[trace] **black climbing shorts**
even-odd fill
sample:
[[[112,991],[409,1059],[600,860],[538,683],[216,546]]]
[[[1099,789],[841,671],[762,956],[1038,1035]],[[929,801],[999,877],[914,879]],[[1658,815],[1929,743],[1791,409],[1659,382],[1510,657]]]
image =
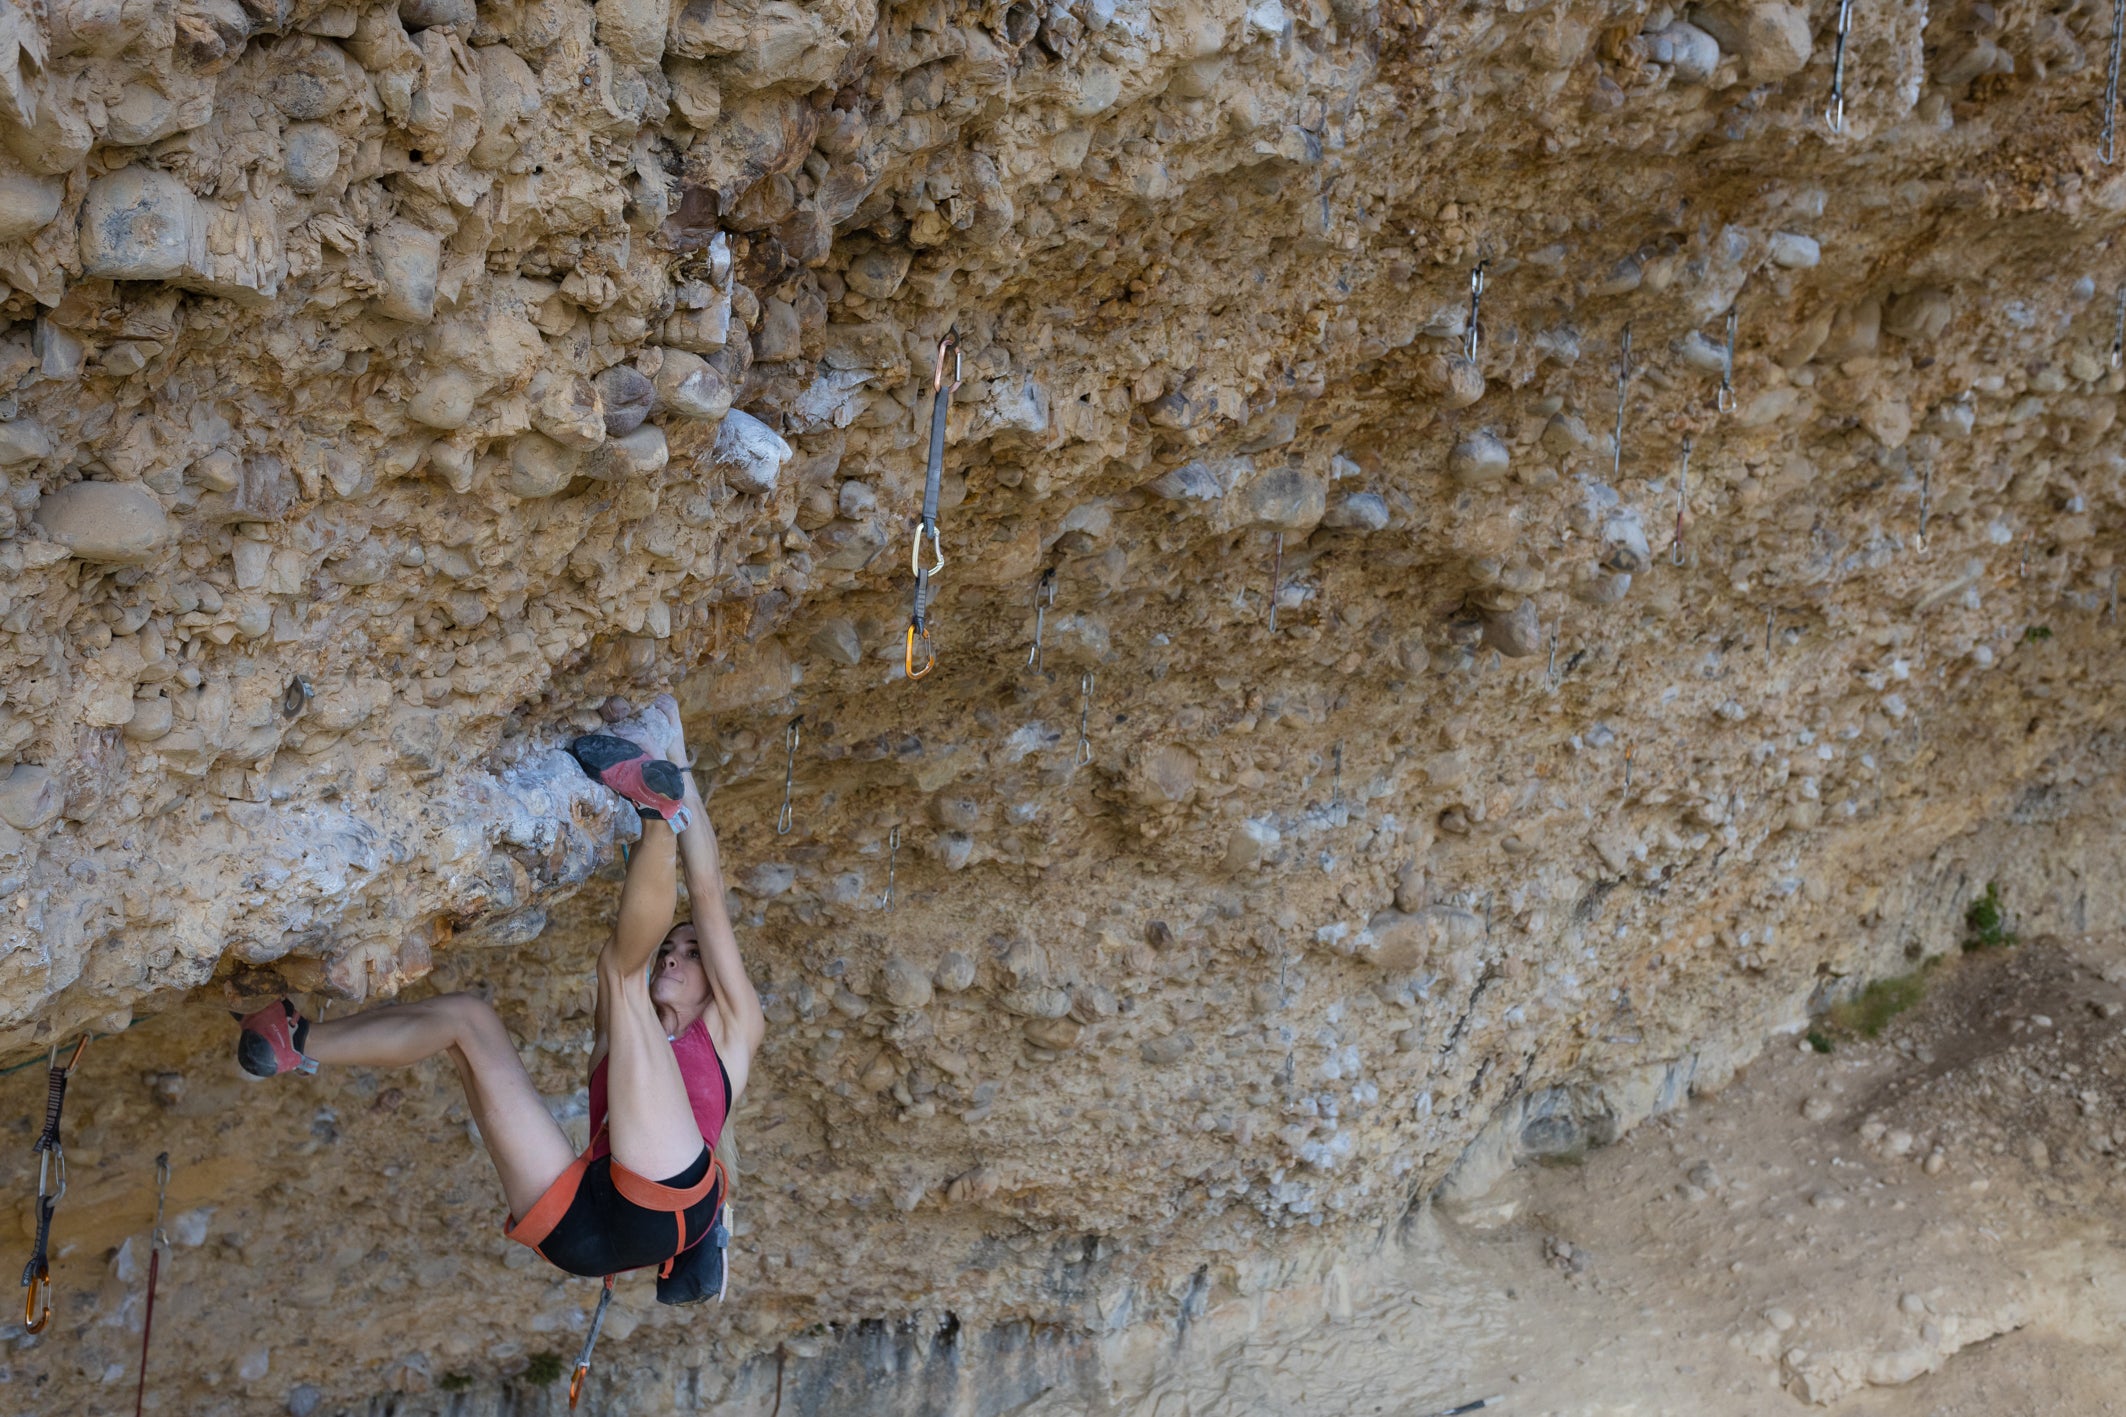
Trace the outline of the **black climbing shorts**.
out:
[[[705,1146],[696,1161],[675,1177],[653,1182],[615,1163],[611,1156],[581,1157],[550,1187],[523,1219],[505,1224],[505,1232],[565,1272],[586,1277],[599,1277],[651,1266],[662,1266],[709,1235],[723,1201],[722,1169]]]

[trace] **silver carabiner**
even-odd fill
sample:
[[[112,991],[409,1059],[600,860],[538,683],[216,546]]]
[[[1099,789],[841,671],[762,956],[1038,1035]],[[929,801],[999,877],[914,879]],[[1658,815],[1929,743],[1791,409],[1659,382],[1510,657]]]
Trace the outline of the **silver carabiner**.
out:
[[[778,836],[790,834],[793,823],[794,758],[801,739],[802,713],[791,720],[786,729],[786,765],[785,794],[777,822],[776,831]]]
[[[921,564],[921,549],[927,532],[933,548],[934,562],[928,569],[928,575],[936,575],[945,564],[940,541],[936,527],[919,520],[917,524],[911,551],[911,574],[919,575],[924,574]]]
[[[1095,683],[1095,676],[1090,670],[1081,675],[1081,690],[1082,695],[1080,734],[1077,748],[1073,761],[1074,766],[1084,766],[1091,762],[1093,756],[1089,741],[1089,715]]]

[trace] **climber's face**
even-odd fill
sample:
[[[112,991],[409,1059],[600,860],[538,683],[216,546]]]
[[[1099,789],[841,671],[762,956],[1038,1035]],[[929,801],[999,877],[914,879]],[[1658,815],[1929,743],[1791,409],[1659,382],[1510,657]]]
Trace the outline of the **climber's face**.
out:
[[[712,995],[695,927],[690,923],[681,923],[672,929],[661,945],[650,975],[650,991],[653,1004],[673,1010],[686,1020],[699,1016],[705,1009]]]

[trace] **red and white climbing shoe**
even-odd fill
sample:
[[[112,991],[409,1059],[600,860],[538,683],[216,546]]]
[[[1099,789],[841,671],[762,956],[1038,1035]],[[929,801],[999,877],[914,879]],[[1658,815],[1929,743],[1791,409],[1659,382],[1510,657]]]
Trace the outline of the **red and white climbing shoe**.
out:
[[[641,815],[661,817],[677,832],[686,830],[692,818],[684,803],[685,783],[683,771],[673,763],[652,755],[631,740],[611,735],[587,735],[574,739],[568,750],[588,776],[614,790],[636,806]]]
[[[240,1066],[248,1073],[261,1079],[289,1072],[316,1073],[319,1064],[301,1051],[310,1025],[284,998],[248,1016],[239,1016],[240,1032],[237,1054]]]

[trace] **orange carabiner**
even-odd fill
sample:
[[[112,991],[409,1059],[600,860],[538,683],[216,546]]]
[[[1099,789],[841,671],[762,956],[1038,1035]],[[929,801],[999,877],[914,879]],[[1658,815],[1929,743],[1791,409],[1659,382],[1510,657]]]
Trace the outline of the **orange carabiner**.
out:
[[[917,640],[917,628],[912,622],[908,628],[904,653],[904,665],[908,679],[915,680],[923,677],[934,668],[936,658],[927,629],[921,634],[927,661],[919,671],[913,661]]]
[[[583,1384],[588,1370],[587,1365],[580,1365],[573,1370],[569,1386],[569,1407],[572,1412],[577,1408]]]
[[[939,342],[934,370],[934,392],[942,392],[948,389],[944,372],[946,354],[948,350],[953,354],[954,370],[949,389],[956,390],[961,384],[962,364],[956,330],[952,330]]]
[[[40,1333],[48,1324],[51,1311],[51,1283],[48,1265],[39,1265],[33,1269],[28,1279],[24,1313],[25,1330],[31,1334]]]

